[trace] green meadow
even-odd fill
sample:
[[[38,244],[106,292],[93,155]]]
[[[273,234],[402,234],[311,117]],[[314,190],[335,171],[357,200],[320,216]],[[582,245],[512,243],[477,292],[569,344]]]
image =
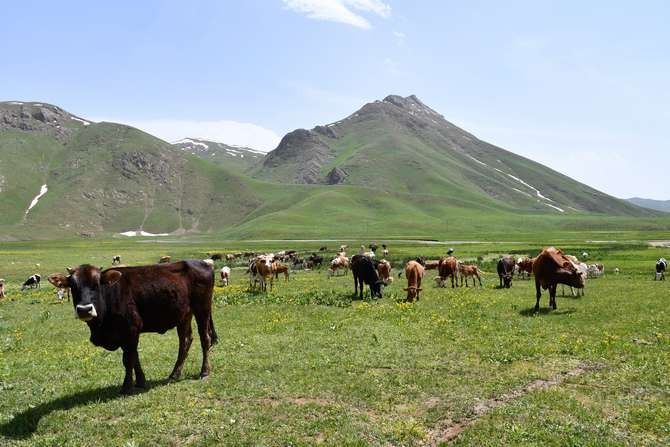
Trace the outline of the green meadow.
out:
[[[324,270],[294,272],[287,283],[281,275],[267,294],[250,290],[242,262],[234,262],[231,285],[214,287],[214,321],[221,341],[212,349],[212,376],[198,381],[201,356],[198,341],[193,344],[180,382],[166,381],[177,355],[177,332],[141,335],[139,350],[149,387],[125,398],[118,394],[123,377],[121,351],[108,352],[89,343],[89,327],[74,318],[72,303],[58,303],[46,275],[83,262],[109,267],[112,255],[121,254],[123,264],[155,263],[162,254],[173,258],[204,258],[207,253],[295,249],[308,254],[325,244],[329,257],[342,242],[353,252],[364,241],[266,242],[225,242],[202,239],[131,239],[10,242],[0,244],[0,276],[7,281],[7,297],[0,300],[0,446],[134,446],[441,445],[670,445],[670,281],[653,281],[654,262],[670,251],[643,244],[644,232],[630,230],[628,243],[608,230],[604,221],[601,233],[556,235],[555,244],[569,253],[590,252],[589,262],[605,263],[605,276],[588,280],[584,297],[558,294],[558,310],[549,311],[547,291],[543,292],[540,312],[535,313],[535,282],[515,279],[511,289],[499,289],[495,263],[501,253],[536,255],[550,235],[452,244],[459,259],[478,263],[484,272],[484,288],[435,288],[434,271],[427,271],[418,303],[403,303],[405,280],[396,276],[404,260],[421,255],[434,259],[445,253],[448,245],[382,240],[389,245],[395,280],[378,300],[354,300],[351,274],[328,279]],[[32,273],[42,274],[42,289],[20,291],[20,284]]]

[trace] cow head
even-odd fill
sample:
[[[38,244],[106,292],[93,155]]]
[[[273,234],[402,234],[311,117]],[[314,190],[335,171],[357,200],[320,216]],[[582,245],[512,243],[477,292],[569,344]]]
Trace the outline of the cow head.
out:
[[[413,286],[410,287],[402,289],[407,292],[407,294],[406,301],[411,302],[412,302],[419,299],[418,298],[419,292],[423,289]]]
[[[55,286],[59,288],[70,288],[72,293],[73,303],[75,309],[76,317],[83,321],[90,321],[97,317],[102,318],[105,310],[103,292],[102,294],[103,287],[114,285],[121,277],[121,272],[117,270],[110,270],[102,271],[101,268],[86,264],[73,269],[68,268],[68,276],[59,273],[53,274],[48,277],[48,281]]]
[[[370,284],[371,295],[373,299],[375,296],[379,298],[382,298],[382,294],[385,284],[383,280],[380,279],[376,281],[371,283]]]

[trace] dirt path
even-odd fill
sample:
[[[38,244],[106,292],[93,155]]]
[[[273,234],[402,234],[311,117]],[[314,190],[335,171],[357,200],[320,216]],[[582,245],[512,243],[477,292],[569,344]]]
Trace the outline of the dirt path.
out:
[[[596,371],[601,369],[605,366],[601,364],[582,364],[573,369],[559,374],[549,379],[535,381],[515,389],[509,393],[479,402],[473,409],[471,415],[456,422],[449,420],[440,421],[437,427],[431,431],[427,445],[435,446],[441,443],[453,441],[468,427],[492,410],[509,403],[535,390],[548,388],[559,385],[569,378],[579,376],[589,372]]]

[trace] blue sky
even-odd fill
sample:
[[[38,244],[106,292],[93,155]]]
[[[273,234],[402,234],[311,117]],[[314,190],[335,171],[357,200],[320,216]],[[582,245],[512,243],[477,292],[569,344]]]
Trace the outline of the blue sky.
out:
[[[614,196],[670,199],[670,187],[667,183],[670,155],[667,134],[670,121],[670,1],[485,1],[301,0],[89,2],[91,1],[25,1],[4,3],[0,31],[0,100],[42,101],[56,104],[84,118],[128,123],[168,140],[198,136],[270,150],[287,131],[336,121],[369,102],[392,94],[415,95],[453,122],[489,142],[528,157]]]

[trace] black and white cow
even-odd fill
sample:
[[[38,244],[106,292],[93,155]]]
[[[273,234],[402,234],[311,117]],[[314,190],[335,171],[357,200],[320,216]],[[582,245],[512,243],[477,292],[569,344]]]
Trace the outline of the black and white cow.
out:
[[[655,280],[665,280],[665,274],[664,276],[665,270],[666,270],[668,265],[668,261],[664,258],[660,258],[656,263],[656,269]]]
[[[21,290],[25,290],[27,288],[40,288],[40,286],[41,276],[38,274],[34,274],[29,277],[23,284],[21,288]]]
[[[120,255],[114,255],[112,258],[112,265],[116,265],[121,263],[121,259]]]

